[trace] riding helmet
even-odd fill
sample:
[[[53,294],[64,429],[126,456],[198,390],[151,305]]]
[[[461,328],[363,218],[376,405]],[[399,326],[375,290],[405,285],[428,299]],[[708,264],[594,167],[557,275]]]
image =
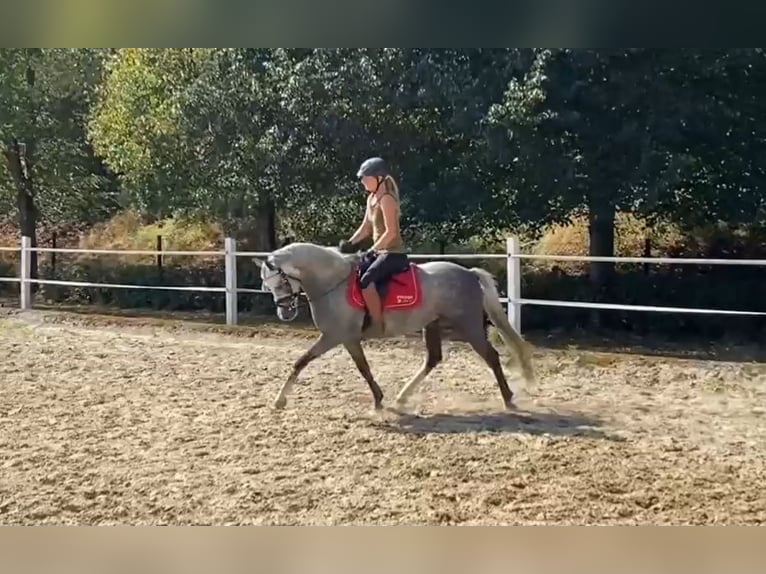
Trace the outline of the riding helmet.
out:
[[[390,174],[389,168],[384,160],[379,157],[373,157],[365,160],[361,165],[357,173],[357,177],[372,176],[384,177]]]

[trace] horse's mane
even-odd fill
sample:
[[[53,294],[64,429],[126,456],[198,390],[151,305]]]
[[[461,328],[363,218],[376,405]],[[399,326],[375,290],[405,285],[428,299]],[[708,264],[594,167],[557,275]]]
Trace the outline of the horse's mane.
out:
[[[333,247],[323,246],[308,242],[291,243],[273,252],[274,257],[278,261],[284,258],[297,267],[302,267],[314,261],[319,257],[323,258],[326,257],[331,261],[353,265],[359,263],[359,256],[357,253],[349,254],[342,254],[337,247]]]

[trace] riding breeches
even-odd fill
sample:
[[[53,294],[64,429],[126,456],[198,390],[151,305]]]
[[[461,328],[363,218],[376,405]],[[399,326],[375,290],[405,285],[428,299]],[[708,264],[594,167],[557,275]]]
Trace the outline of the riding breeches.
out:
[[[382,252],[380,253],[368,252],[361,263],[358,271],[360,279],[360,285],[363,290],[373,283],[380,283],[396,273],[406,271],[409,265],[409,260],[406,253],[394,252]]]

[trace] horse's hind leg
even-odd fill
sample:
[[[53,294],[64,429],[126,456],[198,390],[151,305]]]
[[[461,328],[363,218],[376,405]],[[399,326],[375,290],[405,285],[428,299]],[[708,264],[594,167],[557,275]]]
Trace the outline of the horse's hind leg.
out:
[[[423,365],[416,375],[411,380],[406,383],[397,396],[397,403],[401,405],[405,404],[409,396],[422,381],[443,359],[442,350],[442,341],[440,327],[438,321],[434,321],[424,328],[424,338],[426,345],[427,355]]]
[[[351,356],[360,372],[367,383],[372,393],[374,401],[374,407],[377,411],[382,408],[382,404],[383,394],[379,386],[376,382],[373,376],[362,347],[359,342],[351,342],[343,344]]]
[[[513,401],[513,393],[509,387],[501,365],[500,357],[496,349],[492,345],[488,339],[486,330],[484,325],[479,324],[476,329],[471,329],[463,333],[467,341],[472,347],[485,361],[492,371],[495,377],[506,408],[510,409],[514,408]]]

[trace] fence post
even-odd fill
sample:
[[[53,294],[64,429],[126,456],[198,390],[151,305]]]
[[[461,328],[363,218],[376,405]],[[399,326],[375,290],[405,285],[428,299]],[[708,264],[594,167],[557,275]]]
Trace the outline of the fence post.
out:
[[[513,256],[520,254],[520,250],[518,238],[514,236],[508,238],[506,243],[507,261],[507,296],[508,298],[507,311],[509,321],[517,332],[521,333],[521,304],[517,302],[521,299],[521,286],[520,259]]]
[[[57,253],[54,251],[50,253],[51,267],[51,275],[53,279],[56,279],[56,275]],[[55,230],[53,230],[51,238],[51,248],[56,249],[57,247],[57,234]]]
[[[161,253],[164,250],[163,249],[163,242],[162,235],[158,234],[156,237],[156,251],[160,253],[157,253],[156,258],[156,264],[158,275],[159,280],[162,285],[163,279],[163,257]]]
[[[27,236],[22,236],[21,241],[20,266],[20,306],[22,310],[28,310],[32,308],[32,301],[31,284],[29,281],[31,278],[31,260],[32,250],[31,252],[32,243],[31,238]]]
[[[237,267],[236,242],[234,238],[226,237],[224,241],[225,261],[225,285],[226,325],[237,325]]]

